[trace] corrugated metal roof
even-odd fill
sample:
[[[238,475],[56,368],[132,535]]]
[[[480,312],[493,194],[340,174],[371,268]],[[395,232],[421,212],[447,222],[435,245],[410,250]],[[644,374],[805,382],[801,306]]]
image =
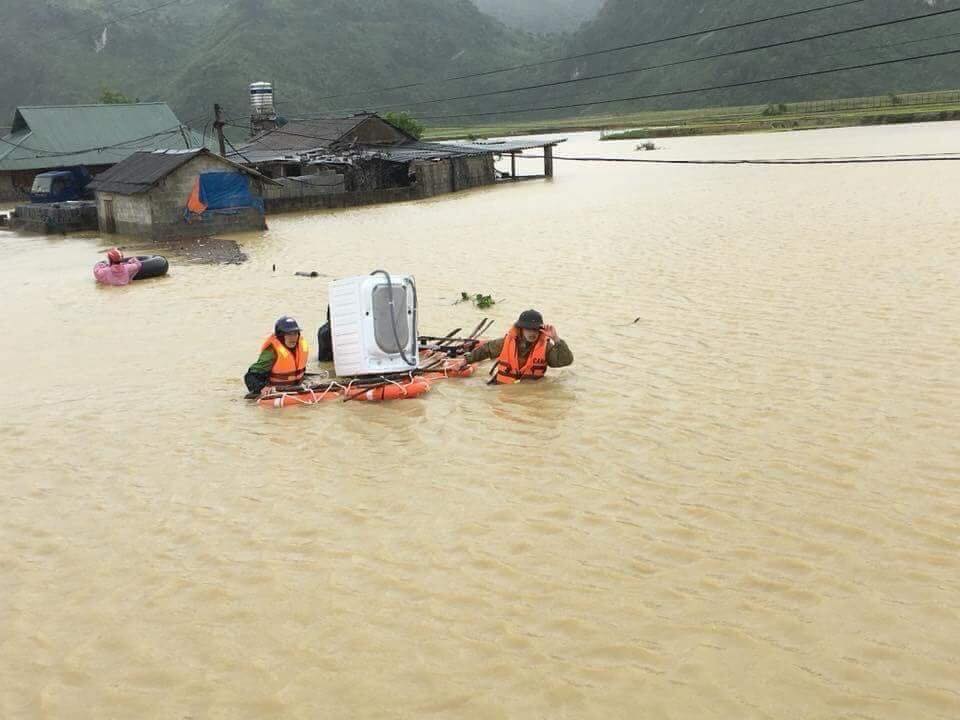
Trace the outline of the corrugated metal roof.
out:
[[[302,153],[294,152],[289,153],[289,154],[274,150],[254,150],[247,146],[238,151],[227,152],[227,158],[235,162],[258,165],[262,163],[279,162],[299,163],[304,161]]]
[[[290,153],[329,147],[337,143],[359,125],[371,116],[363,115],[346,118],[330,118],[296,121],[291,121],[279,128],[262,133],[246,144],[238,148],[238,153],[247,154],[247,151],[256,152]]]
[[[425,142],[410,142],[399,145],[386,146],[366,145],[359,145],[347,150],[317,148],[290,154],[282,154],[275,151],[262,151],[245,149],[228,155],[231,160],[251,164],[278,162],[327,164],[353,164],[358,160],[380,157],[395,162],[410,162],[416,160],[424,160],[492,154],[494,150]]]
[[[292,155],[325,150],[334,150],[339,147],[352,146],[362,133],[360,126],[369,121],[382,123],[401,136],[404,142],[413,140],[412,136],[374,113],[363,113],[349,117],[312,119],[291,121],[281,127],[262,133],[237,149],[235,156],[266,158],[255,162],[270,161],[284,155]]]
[[[369,146],[364,146],[364,150],[369,152],[371,156],[379,156],[394,162],[410,162],[418,160],[424,160],[447,159],[455,157],[467,157],[493,154],[493,150],[451,144],[424,142],[412,142],[399,145],[383,147]]]
[[[237,169],[266,182],[274,183],[257,172],[234,163],[218,156],[203,147],[196,150],[166,150],[150,152],[136,152],[118,164],[96,177],[89,186],[93,191],[130,195],[146,192],[174,171],[201,154],[212,156]]]
[[[182,132],[180,121],[166,103],[151,103],[41,107],[21,107],[16,110],[11,134],[0,140],[0,171],[44,169],[77,165],[104,165],[117,163],[136,151],[163,148],[186,148],[185,132],[191,147],[200,147],[203,143],[202,136],[185,128]]]
[[[487,152],[500,153],[521,152],[525,150],[540,149],[550,146],[554,146],[567,141],[566,137],[557,139],[499,140],[488,140],[468,142],[464,141],[457,141],[449,143],[457,147],[475,149]]]

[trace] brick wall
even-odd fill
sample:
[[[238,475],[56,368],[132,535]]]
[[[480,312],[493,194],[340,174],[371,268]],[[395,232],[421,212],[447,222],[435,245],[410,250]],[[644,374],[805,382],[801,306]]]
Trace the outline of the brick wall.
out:
[[[188,199],[198,175],[205,172],[234,172],[235,168],[214,157],[201,155],[169,175],[156,187],[149,192],[154,224],[171,224],[182,223]],[[252,190],[256,196],[262,195],[256,188]]]
[[[494,161],[491,155],[455,158],[451,160],[427,161],[418,161],[413,164],[413,170],[416,177],[416,184],[420,191],[420,197],[430,197],[474,187],[494,184],[495,178]]]
[[[18,173],[2,172],[0,175],[0,201],[13,203],[14,202],[28,200],[28,194],[18,189],[24,187],[21,182],[28,179],[23,173]],[[32,177],[29,177],[29,183],[32,186]]]
[[[266,229],[264,217],[257,209],[247,208],[226,214],[209,214],[199,218],[194,218],[188,223],[181,217],[178,222],[166,224],[144,224],[116,221],[116,230],[117,234],[146,238],[154,240],[184,239],[206,237],[224,233]]]
[[[305,194],[300,196],[288,195],[275,188],[265,187],[265,206],[268,213],[288,212],[312,209],[333,209],[420,199],[495,183],[494,161],[491,155],[436,161],[416,161],[412,167],[416,177],[416,184],[405,187],[360,191]]]
[[[0,202],[11,201],[18,199],[16,194],[13,188],[11,176],[7,173],[0,173]]]
[[[114,203],[114,217],[117,233],[157,239],[202,237],[230,231],[260,230],[266,227],[263,213],[255,208],[245,208],[227,213],[206,213],[202,218],[191,217],[189,223],[185,217],[186,204],[198,176],[204,172],[233,172],[236,168],[214,157],[199,156],[169,175],[156,187],[145,193],[127,196],[108,193],[97,193],[97,205],[100,216],[101,231],[105,232],[104,200],[112,198]],[[248,182],[253,183],[252,191],[255,196],[262,196],[261,182],[249,177]]]
[[[265,204],[268,212],[273,213],[317,209],[337,209],[395,202],[414,200],[420,197],[417,187],[408,187],[363,191],[347,192],[299,198],[293,198],[266,200]]]
[[[105,208],[105,201],[111,200],[113,204],[113,215],[115,222],[130,225],[151,225],[152,219],[150,201],[146,194],[136,195],[119,195],[108,193],[97,193],[96,198],[98,215],[101,219],[101,229],[105,230],[106,213]]]
[[[418,188],[420,197],[429,197],[445,193],[452,192],[451,167],[449,161],[418,161],[413,164],[413,172],[415,176],[416,187]]]
[[[458,174],[458,184],[461,189],[495,184],[496,176],[494,160],[492,155],[484,155],[457,159],[454,163]]]
[[[279,186],[269,185],[264,186],[264,201],[295,199],[302,199],[316,196],[333,194],[345,192],[345,177],[341,174],[330,172],[297,177],[278,179]]]

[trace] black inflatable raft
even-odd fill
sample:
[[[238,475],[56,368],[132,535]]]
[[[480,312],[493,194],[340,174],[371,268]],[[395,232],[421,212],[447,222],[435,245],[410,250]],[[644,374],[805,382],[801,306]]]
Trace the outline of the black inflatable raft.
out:
[[[157,255],[152,255],[148,256],[137,256],[137,260],[141,262],[141,268],[137,274],[132,278],[136,281],[159,277],[166,275],[169,269],[169,263],[165,257]]]

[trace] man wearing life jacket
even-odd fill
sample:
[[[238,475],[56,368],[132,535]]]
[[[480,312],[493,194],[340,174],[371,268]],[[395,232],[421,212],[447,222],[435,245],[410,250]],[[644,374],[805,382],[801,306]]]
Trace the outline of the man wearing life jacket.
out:
[[[466,363],[474,363],[487,359],[496,359],[495,364],[491,371],[491,384],[511,384],[526,380],[540,379],[545,375],[548,367],[559,368],[571,365],[574,359],[573,354],[566,342],[560,338],[555,327],[544,324],[542,315],[533,309],[522,313],[515,324],[503,339],[489,342],[464,356]]]
[[[308,344],[302,336],[300,328],[296,320],[286,316],[279,319],[275,325],[274,334],[267,338],[263,344],[259,358],[249,369],[244,379],[248,390],[252,393],[271,394],[275,389],[300,385],[305,375],[309,351]]]

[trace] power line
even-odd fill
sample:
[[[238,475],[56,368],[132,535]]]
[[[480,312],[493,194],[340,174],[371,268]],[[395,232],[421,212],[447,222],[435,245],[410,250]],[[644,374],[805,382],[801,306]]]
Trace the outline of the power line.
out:
[[[825,55],[822,57],[835,57],[881,49],[897,47],[953,37],[960,36],[960,32],[951,33],[938,35],[907,41],[844,50],[844,51]]]
[[[128,1],[126,0],[115,0],[107,3],[102,6],[101,10],[103,10]],[[48,8],[52,8],[63,9],[59,6],[55,5],[51,3],[44,3]],[[14,36],[10,35],[6,35],[4,36],[0,36],[0,40],[5,41]],[[34,33],[37,37],[42,37],[39,33],[35,32]]]
[[[226,143],[233,151],[233,152],[241,157],[248,163],[253,164],[251,160],[245,155],[238,150],[237,149],[228,138],[224,137]]]
[[[885,66],[918,60],[954,55],[960,53],[960,49],[896,59],[841,67],[749,81],[745,81],[685,90],[673,91],[634,96],[596,100],[572,104],[512,109],[474,113],[470,113],[430,116],[418,116],[420,120],[440,120],[498,116],[516,114],[562,110],[616,103],[689,95],[703,92],[752,86],[774,82],[826,75],[854,70]]]
[[[26,151],[35,153],[32,159],[37,159],[65,157],[92,152],[100,152],[113,149],[131,149],[126,146],[144,141],[169,135],[174,135],[180,132],[181,128],[188,127],[191,123],[203,118],[196,118],[185,125],[182,123],[165,130],[148,135],[123,141],[109,145],[66,151],[53,151],[49,149],[40,149],[27,146],[21,143],[14,143],[0,137],[0,142]]]
[[[492,91],[406,103],[399,103],[382,106],[381,110],[415,107],[444,102],[451,102],[567,85],[680,66],[692,63],[729,57],[788,46],[811,41],[837,37],[853,33],[876,29],[960,12],[960,7],[888,21],[875,23],[868,25],[823,33],[736,50],[728,51],[656,65],[627,69],[595,75]]]
[[[441,83],[488,76],[595,56],[701,36],[712,33],[747,27],[778,20],[796,17],[842,7],[860,4],[869,0],[843,0],[829,4],[758,19],[750,20],[657,39],[638,42],[616,47],[586,52],[558,58],[506,67],[468,74],[428,80],[389,87],[323,96],[316,100],[324,100],[413,88],[435,83]]]
[[[958,54],[960,49],[908,57],[841,67],[749,81],[685,90],[666,92],[640,96],[606,99],[566,105],[494,111],[490,112],[439,116],[420,116],[420,120],[437,120],[495,116],[522,113],[560,110],[606,104],[659,98],[750,86],[773,82],[825,75],[854,70],[865,69]],[[277,134],[318,140],[335,141],[336,139],[282,130],[277,128],[266,134]]]
[[[170,0],[159,5],[148,7],[128,14],[109,19],[104,22],[95,24],[75,32],[71,32],[60,36],[54,36],[49,39],[56,41],[64,39],[91,31],[112,26],[126,20],[163,9],[167,7],[185,2],[193,2],[196,0]]]
[[[684,160],[593,157],[575,157],[553,156],[553,160],[563,161],[641,164],[676,165],[757,165],[780,166],[820,165],[869,164],[919,162],[943,162],[960,161],[960,152],[949,154],[871,156],[828,158],[747,159],[717,160]],[[543,159],[544,155],[523,155],[524,159]]]
[[[270,130],[256,137],[256,139],[261,140],[271,135],[277,134],[314,140],[322,140],[330,142],[336,142],[341,138],[332,138],[293,132],[289,131],[284,131],[279,127]],[[225,122],[226,125],[242,129],[250,129],[245,126],[229,122]]]

